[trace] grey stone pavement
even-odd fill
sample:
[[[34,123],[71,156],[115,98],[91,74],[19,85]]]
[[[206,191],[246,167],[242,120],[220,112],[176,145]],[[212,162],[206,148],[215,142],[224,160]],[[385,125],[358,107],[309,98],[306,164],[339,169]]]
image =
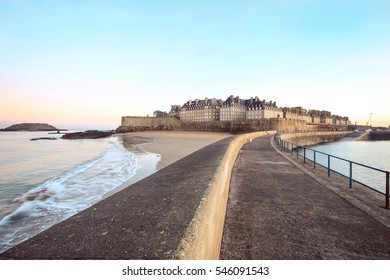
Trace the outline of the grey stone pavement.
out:
[[[270,144],[270,137],[261,137],[243,147],[234,165],[232,176],[220,258],[225,259],[254,259],[279,260],[288,259],[293,260],[306,259],[310,260],[325,259],[381,259],[390,260],[390,229],[379,222],[303,172],[278,153]]]

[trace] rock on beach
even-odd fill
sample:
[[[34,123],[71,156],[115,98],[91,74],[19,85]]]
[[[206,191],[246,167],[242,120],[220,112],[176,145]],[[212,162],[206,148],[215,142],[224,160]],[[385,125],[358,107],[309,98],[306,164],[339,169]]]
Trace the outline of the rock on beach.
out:
[[[89,131],[72,133],[67,133],[62,136],[62,139],[92,139],[105,138],[110,136],[114,133],[111,131],[105,131],[91,130],[87,130]]]

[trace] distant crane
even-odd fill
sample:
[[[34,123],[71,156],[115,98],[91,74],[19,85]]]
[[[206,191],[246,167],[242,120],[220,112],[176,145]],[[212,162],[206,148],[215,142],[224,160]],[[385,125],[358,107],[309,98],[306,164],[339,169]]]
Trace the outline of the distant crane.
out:
[[[372,116],[372,114],[371,112],[368,120],[366,123],[366,126],[369,126]]]

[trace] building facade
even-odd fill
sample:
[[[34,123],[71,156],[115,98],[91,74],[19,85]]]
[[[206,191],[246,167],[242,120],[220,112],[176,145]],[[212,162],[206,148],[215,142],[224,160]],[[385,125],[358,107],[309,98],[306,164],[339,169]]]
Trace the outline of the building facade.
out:
[[[220,121],[233,121],[242,120],[246,119],[246,111],[245,100],[240,99],[239,97],[235,97],[235,99],[232,94],[223,104],[221,108],[220,109]]]
[[[220,120],[220,113],[221,101],[214,98],[212,99],[205,98],[204,100],[195,99],[194,101],[190,100],[182,106],[179,112],[179,117],[181,121],[188,122],[202,122]]]
[[[281,109],[276,106],[276,102],[266,102],[265,100],[261,101],[257,97],[250,99],[248,104],[247,107],[246,118],[249,119],[263,119],[278,118],[283,117],[283,113],[282,109]]]
[[[224,101],[214,98],[210,99],[206,98],[202,100],[197,99],[188,101],[182,106],[173,105],[170,113],[178,112],[179,119],[184,122],[197,122],[220,121],[226,122],[231,121],[265,119],[282,118],[292,121],[305,122],[309,124],[347,125],[350,124],[348,117],[343,117],[331,115],[331,112],[322,110],[307,110],[301,107],[291,107],[280,108],[276,106],[276,102],[261,100],[257,97],[248,99],[240,99],[240,97],[231,95]]]

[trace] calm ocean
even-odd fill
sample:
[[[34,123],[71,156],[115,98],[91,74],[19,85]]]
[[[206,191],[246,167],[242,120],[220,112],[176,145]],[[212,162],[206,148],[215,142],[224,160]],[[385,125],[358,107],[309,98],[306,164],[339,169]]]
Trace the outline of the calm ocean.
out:
[[[317,151],[319,151],[355,162],[373,167],[381,170],[390,171],[390,141],[354,141],[347,137],[338,141],[317,145],[311,148]],[[386,177],[385,173],[373,170],[353,164],[352,173],[353,171],[353,178],[383,193],[385,192],[385,183]],[[350,171],[350,166],[348,162],[336,159],[331,159],[331,168],[349,177]],[[327,166],[328,162],[327,156],[317,153],[316,157],[316,161],[325,166]],[[313,154],[307,151],[307,156],[313,160]]]
[[[136,174],[139,167],[137,155],[124,148],[121,136],[113,136],[109,138],[89,140],[62,140],[59,135],[44,132],[0,132],[0,252],[5,250],[27,239],[99,201],[106,193],[116,188]],[[58,140],[46,140],[30,141],[31,138],[44,137],[58,137]]]

